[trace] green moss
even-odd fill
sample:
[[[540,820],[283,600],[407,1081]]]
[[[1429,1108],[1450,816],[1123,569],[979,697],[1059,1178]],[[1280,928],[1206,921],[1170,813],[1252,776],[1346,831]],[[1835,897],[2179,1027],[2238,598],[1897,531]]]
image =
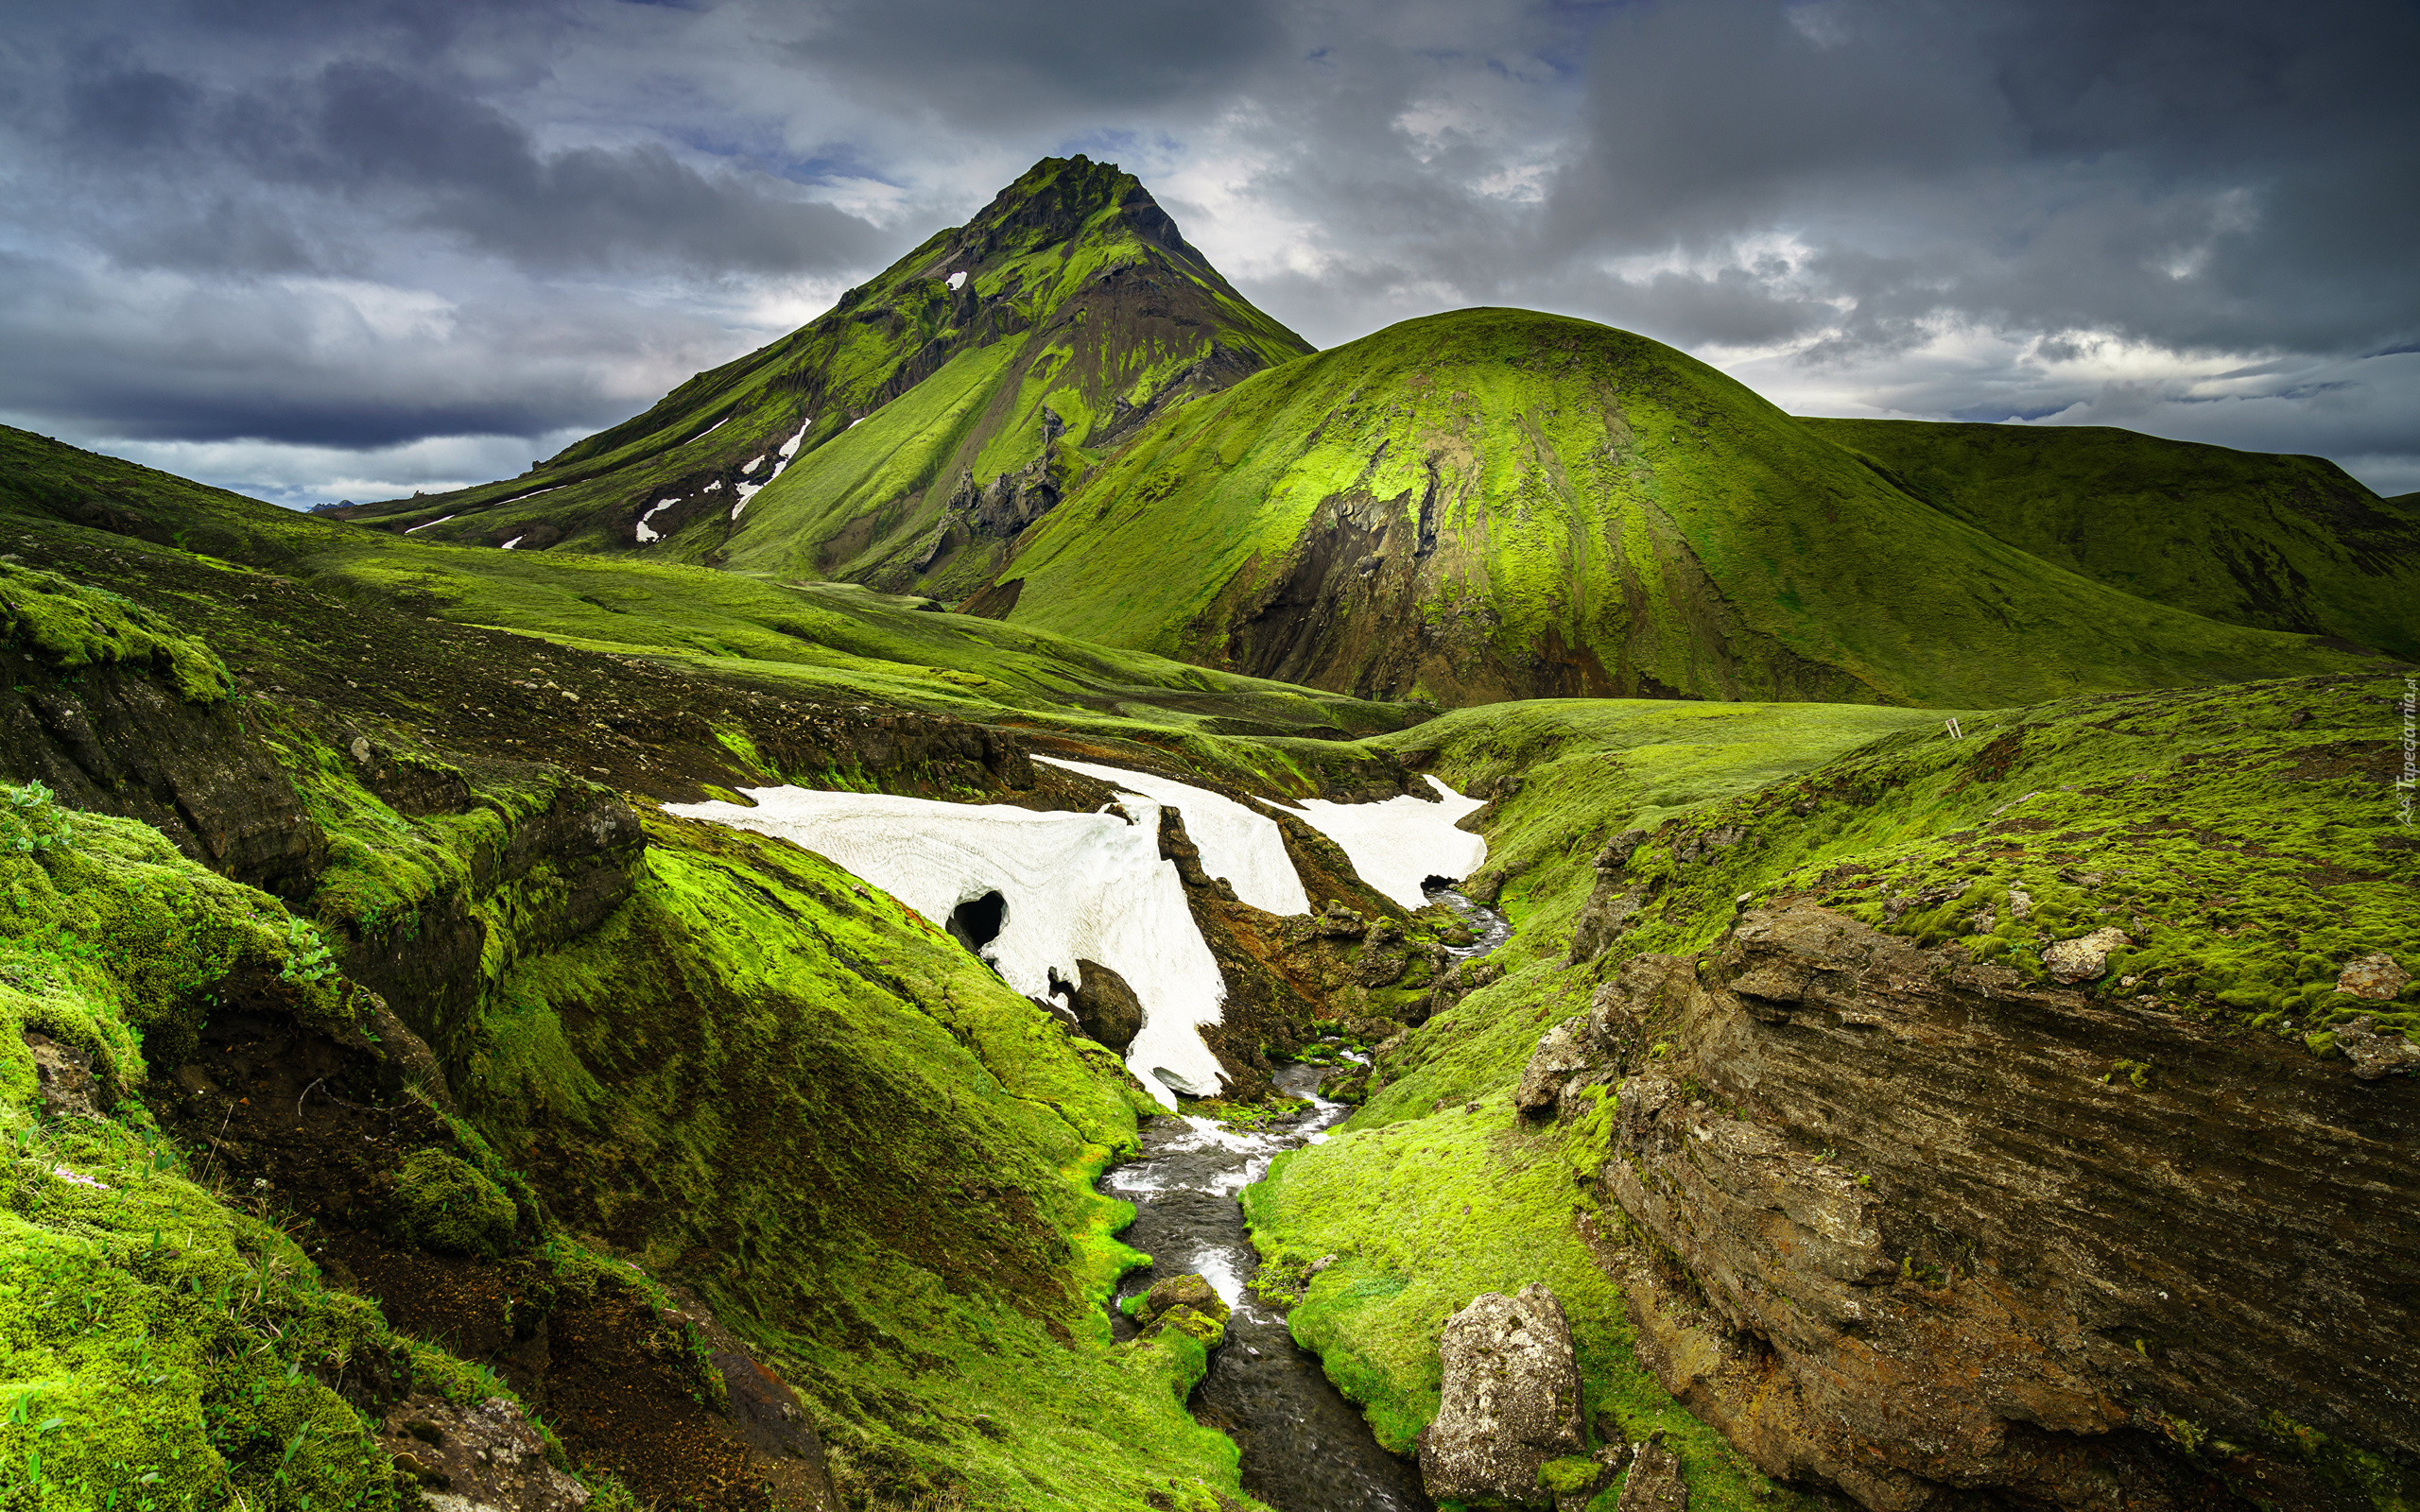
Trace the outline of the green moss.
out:
[[[0,561],[0,644],[24,649],[62,669],[122,663],[153,669],[172,683],[187,701],[207,703],[226,697],[232,686],[225,665],[207,644],[115,593],[73,582],[55,574]]]
[[[1601,692],[1668,688],[1701,698],[1804,698],[1975,707],[2122,687],[2228,680],[2347,668],[2354,659],[2297,636],[2227,626],[2092,581],[1923,503],[1728,377],[1654,341],[1590,323],[1518,310],[1482,309],[1422,318],[1274,369],[1155,420],[1027,534],[1008,576],[1024,581],[1013,622],[1227,666],[1250,619],[1341,508],[1367,529],[1391,522],[1398,546],[1435,532],[1415,563],[1369,572],[1333,608],[1337,628],[1316,648],[1319,682],[1395,694],[1421,686],[1457,703],[1504,696],[1545,662]],[[2220,559],[2204,557],[2187,571],[2224,576]],[[1404,656],[1411,635],[1425,637],[1416,666]]]
[[[1657,832],[1631,863],[1649,893],[1622,949],[1690,953],[1713,941],[1736,913],[1737,898],[1804,897],[1927,946],[1961,940],[1972,954],[2044,982],[2046,947],[2112,926],[2127,936],[2085,990],[2108,999],[2137,999],[2295,1040],[2368,1016],[2383,1028],[2420,1034],[2420,983],[2385,1004],[2337,991],[2340,971],[2364,954],[2420,961],[2420,918],[2410,906],[2420,857],[2405,847],[2392,785],[2399,771],[2398,675],[2379,674],[2083,699],[1966,719],[1966,739],[1911,730],[1789,782],[1697,812]]]
[[[1577,1456],[1565,1456],[1547,1461],[1539,1468],[1538,1480],[1539,1487],[1559,1497],[1577,1494],[1591,1487],[1603,1469],[1592,1459]]]
[[[1132,1210],[1090,1189],[1108,1160],[1132,1148],[1141,1098],[1114,1057],[1067,1036],[942,933],[810,853],[751,834],[655,817],[635,895],[620,913],[577,942],[516,965],[498,992],[519,1021],[544,1017],[556,1050],[484,1063],[473,1114],[500,1147],[527,1151],[562,1171],[550,1196],[568,1227],[615,1234],[648,1271],[678,1263],[764,1357],[806,1391],[848,1484],[868,1492],[963,1495],[975,1505],[1130,1506],[1150,1486],[1204,1507],[1236,1493],[1232,1445],[1186,1417],[1180,1402],[1202,1366],[1202,1341],[1180,1326],[1148,1353],[1113,1346],[1100,1302],[1141,1257],[1113,1238]]]
[[[2336,1490],[2366,1498],[2376,1512],[2411,1512],[2420,1506],[2420,1479],[2378,1455],[2346,1444],[2273,1412],[2264,1425],[2272,1441],[2311,1468],[2325,1484]],[[2189,1452],[2200,1448],[2199,1443],[2184,1443]],[[2169,1436],[2182,1438],[2174,1430],[2172,1419]]]
[[[344,1016],[344,987],[297,964],[293,921],[275,901],[188,864],[155,832],[136,823],[60,811],[28,790],[0,788],[0,833],[49,841],[27,850],[0,846],[0,1499],[68,1512],[131,1507],[385,1508],[401,1504],[389,1465],[362,1418],[324,1382],[363,1352],[408,1352],[423,1383],[463,1400],[501,1385],[435,1349],[393,1336],[370,1302],[324,1289],[310,1260],[272,1224],[227,1202],[182,1161],[130,1096],[156,1059],[178,1060],[222,983],[284,981],[297,1012],[334,1022]],[[45,1118],[38,1102],[28,1030],[92,1056],[98,1114]]]
[[[1704,804],[1747,793],[1893,732],[1939,727],[1940,713],[1856,705],[1700,703],[1672,700],[1555,700],[1517,701],[1454,711],[1409,730],[1361,743],[1436,774],[1459,791],[1497,794],[1487,815],[1488,859],[1479,875],[1500,880],[1497,905],[1516,925],[1516,935],[1496,959],[1560,955],[1569,943],[1572,921],[1596,882],[1590,860],[1606,842],[1629,829],[1650,829]]]
[[[492,1179],[454,1155],[437,1149],[422,1149],[409,1154],[398,1174],[394,1198],[397,1229],[415,1244],[449,1254],[493,1257],[503,1253],[511,1237],[517,1211],[511,1198]]]
[[[2038,558],[2138,596],[2231,624],[2338,636],[2408,658],[2420,656],[2420,631],[2411,606],[2420,599],[2420,521],[2399,512],[2323,457],[2252,453],[2154,438],[2111,427],[1968,424],[1807,418],[1801,425],[1858,455],[1912,496]],[[2242,570],[2212,570],[2221,561]]]

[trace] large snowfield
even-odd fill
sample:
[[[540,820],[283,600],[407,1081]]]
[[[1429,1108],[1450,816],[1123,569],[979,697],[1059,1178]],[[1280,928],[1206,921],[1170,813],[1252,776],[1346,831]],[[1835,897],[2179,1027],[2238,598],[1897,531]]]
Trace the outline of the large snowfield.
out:
[[[1307,913],[1310,905],[1275,821],[1215,793],[1148,774],[1050,757],[1035,759],[1105,781],[1120,790],[1118,802],[1099,814],[1038,813],[1021,808],[788,787],[746,789],[755,807],[721,802],[666,805],[666,811],[781,837],[818,852],[941,925],[959,906],[997,891],[1007,905],[997,935],[979,951],[1014,990],[1050,1000],[1053,971],[1063,984],[1080,980],[1079,958],[1098,961],[1124,977],[1143,1005],[1143,1026],[1128,1051],[1129,1069],[1170,1108],[1176,1095],[1215,1096],[1225,1077],[1197,1026],[1219,1022],[1227,988],[1188,907],[1175,866],[1158,855],[1159,807],[1177,807],[1210,875],[1226,878],[1245,903],[1280,915]],[[1441,802],[1406,796],[1372,805],[1308,799],[1289,811],[1340,844],[1366,884],[1408,907],[1421,907],[1427,877],[1461,878],[1485,860],[1484,839],[1452,828],[1456,820],[1482,806],[1430,778]]]
[[[1223,1074],[1194,1026],[1219,1022],[1226,990],[1219,971],[1189,912],[1175,867],[1157,855],[1158,805],[1139,796],[1125,801],[1126,814],[1045,814],[1001,805],[971,805],[891,796],[774,787],[745,790],[757,808],[717,802],[666,806],[668,811],[790,839],[887,891],[939,925],[960,904],[997,890],[1007,904],[999,934],[981,952],[1013,989],[1041,1000],[1050,997],[1050,972],[1075,982],[1079,957],[1100,961],[1128,981],[1144,1007],[1144,1022],[1127,1056],[1130,1070],[1173,1108],[1172,1091],[1203,1097],[1219,1092]]]

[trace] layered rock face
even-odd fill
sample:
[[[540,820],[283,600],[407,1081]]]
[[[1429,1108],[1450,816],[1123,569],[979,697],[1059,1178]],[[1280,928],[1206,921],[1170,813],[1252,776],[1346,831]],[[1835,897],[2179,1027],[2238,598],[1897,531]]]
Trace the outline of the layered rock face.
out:
[[[1670,1389],[1775,1477],[1834,1484],[1879,1510],[1964,1504],[1971,1492],[2040,1506],[2159,1508],[2232,1503],[2363,1507],[2364,1454],[2420,1463],[2410,1342],[2419,1333],[2420,1081],[2309,1057],[2271,1040],[2021,979],[1951,946],[1925,951],[1822,908],[1799,906],[1745,914],[1720,947],[1697,960],[1644,954],[1599,991],[1588,1019],[1547,1036],[1523,1093],[1531,1108],[1575,1105],[1574,1084],[1613,1083],[1619,1106],[1599,1178],[1648,1243],[1602,1249],[1626,1279],[1643,1357]],[[2245,1445],[2316,1445],[2306,1464]]]

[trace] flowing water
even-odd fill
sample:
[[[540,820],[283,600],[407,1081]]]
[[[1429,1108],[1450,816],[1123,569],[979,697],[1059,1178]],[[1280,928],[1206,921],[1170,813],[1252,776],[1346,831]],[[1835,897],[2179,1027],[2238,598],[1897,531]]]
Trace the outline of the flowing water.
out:
[[[1122,1237],[1155,1262],[1122,1283],[1120,1297],[1146,1291],[1154,1280],[1196,1272],[1203,1276],[1234,1310],[1225,1337],[1191,1403],[1197,1418],[1232,1436],[1241,1448],[1241,1481],[1248,1491],[1282,1512],[1430,1512],[1415,1466],[1377,1445],[1360,1415],[1326,1380],[1317,1357],[1294,1345],[1282,1312],[1247,1290],[1257,1264],[1237,1198],[1243,1188],[1261,1177],[1277,1153],[1322,1140],[1352,1109],[1317,1096],[1316,1088],[1333,1067],[1290,1063],[1275,1076],[1280,1091],[1310,1101],[1306,1111],[1250,1133],[1230,1131],[1207,1117],[1160,1116],[1144,1123],[1139,1155],[1103,1177],[1102,1190],[1135,1204],[1138,1217]],[[1510,931],[1501,917],[1448,889],[1431,888],[1427,895],[1459,916],[1476,937],[1471,945],[1451,949],[1453,956],[1470,959],[1496,947]],[[1132,1337],[1133,1326],[1120,1314],[1114,1319],[1120,1337]]]

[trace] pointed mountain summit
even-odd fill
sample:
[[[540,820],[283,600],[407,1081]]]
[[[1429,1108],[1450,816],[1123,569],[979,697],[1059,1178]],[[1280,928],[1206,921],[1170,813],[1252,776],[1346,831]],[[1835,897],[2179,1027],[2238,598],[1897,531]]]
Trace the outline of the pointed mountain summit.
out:
[[[1196,249],[1133,175],[1080,156],[1040,162],[965,225],[940,232],[791,335],[684,383],[642,415],[574,444],[522,477],[460,491],[334,510],[343,518],[460,544],[648,555],[794,578],[842,578],[956,598],[989,579],[1005,560],[1006,543],[1053,507],[1075,475],[1161,411],[1312,351],[1308,343],[1247,302]]]

